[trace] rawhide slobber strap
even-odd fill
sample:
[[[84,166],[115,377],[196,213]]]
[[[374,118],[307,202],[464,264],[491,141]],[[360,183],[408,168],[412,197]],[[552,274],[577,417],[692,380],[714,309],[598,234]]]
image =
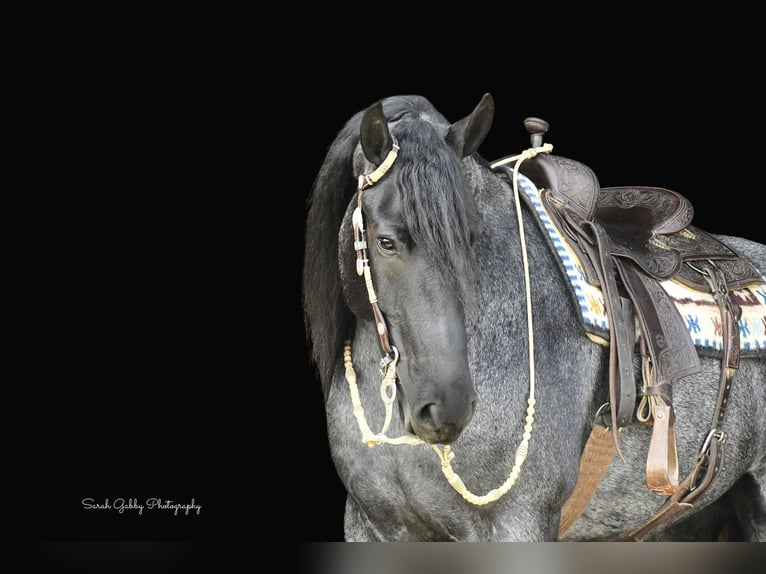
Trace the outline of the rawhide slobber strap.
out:
[[[648,424],[653,419],[653,432],[647,460],[646,479],[648,489],[670,497],[659,513],[637,530],[630,539],[643,539],[684,509],[704,491],[721,468],[724,435],[721,428],[733,378],[739,362],[739,309],[731,300],[729,292],[761,280],[752,265],[714,237],[691,225],[693,210],[691,203],[679,193],[662,188],[641,186],[601,188],[595,174],[584,164],[548,153],[540,153],[519,165],[519,171],[536,184],[547,212],[579,258],[589,283],[600,287],[609,324],[609,402],[613,441],[618,453],[618,430],[631,422],[636,406],[636,389],[632,359],[636,349],[637,322],[643,370],[643,392],[650,410],[640,418]],[[672,398],[672,382],[701,370],[700,360],[684,320],[660,282],[670,279],[715,296],[721,315],[724,345],[721,384],[711,429],[694,470],[679,484]],[[530,117],[525,122],[535,148],[540,146],[548,123]]]

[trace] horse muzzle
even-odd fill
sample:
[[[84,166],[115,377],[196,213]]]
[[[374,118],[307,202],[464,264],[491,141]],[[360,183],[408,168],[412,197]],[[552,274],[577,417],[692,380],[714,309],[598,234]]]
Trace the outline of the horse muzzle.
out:
[[[477,406],[478,400],[472,384],[469,383],[470,390],[463,393],[455,393],[454,389],[449,395],[449,400],[433,397],[424,399],[411,405],[406,398],[406,392],[399,394],[401,412],[406,431],[417,436],[425,442],[431,444],[450,444],[456,441],[470,422]]]

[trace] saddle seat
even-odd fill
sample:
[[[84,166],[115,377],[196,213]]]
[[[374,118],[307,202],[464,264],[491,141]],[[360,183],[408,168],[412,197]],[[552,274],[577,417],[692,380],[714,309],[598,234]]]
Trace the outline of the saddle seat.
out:
[[[638,186],[600,187],[597,177],[588,166],[570,159],[550,154],[540,154],[522,164],[520,171],[542,189],[544,202],[551,211],[558,226],[577,244],[583,240],[578,230],[587,222],[598,225],[607,235],[610,255],[631,260],[646,274],[657,280],[673,279],[693,289],[709,292],[710,288],[704,277],[695,267],[683,263],[713,259],[723,272],[729,289],[739,289],[760,280],[752,264],[710,234],[692,225],[694,210],[690,201],[678,192],[660,187]],[[588,281],[595,286],[601,282],[589,258],[584,256],[583,261]]]
[[[679,250],[669,248],[663,243],[653,241],[656,236],[679,232],[690,224],[693,216],[693,208],[688,200],[676,192],[662,188],[650,187],[615,187],[600,189],[597,199],[595,219],[604,229],[610,241],[610,250],[613,255],[631,259],[655,279],[669,279],[678,273],[683,262],[683,255]]]

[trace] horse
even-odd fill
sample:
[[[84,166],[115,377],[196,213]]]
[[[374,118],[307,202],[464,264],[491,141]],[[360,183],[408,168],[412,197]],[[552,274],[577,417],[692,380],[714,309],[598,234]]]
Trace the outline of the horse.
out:
[[[722,540],[734,533],[743,540],[766,541],[766,355],[764,351],[766,246],[746,237],[708,234],[688,224],[692,211],[682,196],[662,191],[662,205],[672,198],[676,224],[667,237],[703,237],[748,269],[746,284],[711,283],[725,261],[675,259],[673,272],[660,282],[632,264],[646,255],[646,268],[676,249],[624,252],[643,227],[628,220],[607,220],[612,208],[600,208],[602,225],[574,215],[561,198],[592,206],[606,194],[586,165],[554,155],[544,142],[545,121],[529,118],[530,149],[490,163],[478,151],[494,121],[495,99],[487,93],[469,114],[451,123],[422,95],[384,97],[349,118],[330,144],[307,199],[302,298],[307,342],[326,408],[327,434],[334,467],[347,492],[342,530],[346,541],[519,541]],[[689,276],[707,264],[709,292],[724,299],[712,321],[736,339],[706,352],[696,341],[676,372],[656,380],[669,356],[651,355],[650,322],[640,323],[645,302],[625,289],[635,280],[649,290],[674,282],[681,266]],[[590,333],[555,242],[581,243],[577,254],[599,273],[581,284],[601,290],[603,303],[613,303],[600,333]],[[736,338],[745,326],[741,315],[726,323],[732,290],[757,301],[747,327],[759,329],[754,347]],[[648,467],[663,470],[670,488],[648,484]],[[655,320],[673,313],[656,304]],[[666,325],[665,344],[680,335]],[[679,343],[671,354],[681,356],[690,344]],[[549,219],[541,223],[539,206],[547,206]],[[551,196],[550,189],[569,190],[569,195]],[[631,237],[618,235],[622,228],[634,229]],[[656,243],[658,232],[638,247]],[[573,506],[576,492],[586,494]],[[553,240],[547,228],[560,232]]]

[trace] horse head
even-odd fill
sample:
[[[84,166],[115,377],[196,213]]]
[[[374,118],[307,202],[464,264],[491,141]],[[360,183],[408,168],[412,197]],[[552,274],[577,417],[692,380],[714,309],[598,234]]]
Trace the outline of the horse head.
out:
[[[480,219],[462,160],[475,152],[485,137],[491,125],[494,108],[491,96],[487,93],[469,116],[450,124],[425,99],[417,97],[390,98],[370,106],[362,116],[352,164],[358,179],[357,193],[349,203],[338,236],[342,289],[347,305],[360,320],[373,322],[380,341],[384,371],[392,361],[396,370],[399,407],[406,429],[426,442],[447,444],[455,441],[471,419],[478,400],[468,365],[464,305],[471,296],[474,274],[473,245],[480,232]]]

